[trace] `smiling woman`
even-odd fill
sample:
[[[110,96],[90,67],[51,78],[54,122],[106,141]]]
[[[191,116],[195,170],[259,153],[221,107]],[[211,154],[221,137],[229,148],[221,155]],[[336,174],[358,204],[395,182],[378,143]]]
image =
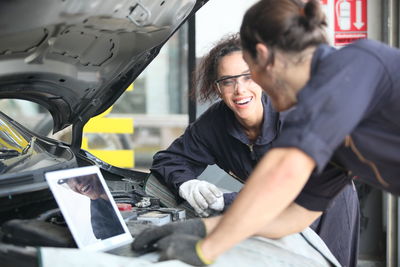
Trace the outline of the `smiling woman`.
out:
[[[251,142],[254,142],[259,135],[263,118],[262,91],[260,87],[255,83],[253,81],[249,73],[248,66],[243,60],[241,51],[237,51],[226,55],[220,59],[218,66],[218,79],[215,83],[217,84],[219,95],[220,97],[233,112],[236,118],[242,126],[246,134]]]
[[[106,200],[109,200],[100,181],[96,175],[89,175],[85,176],[82,176],[74,178],[67,179],[66,182],[70,188],[74,191],[78,193],[86,196],[93,200],[100,198],[102,198]],[[62,179],[58,182],[61,183]]]

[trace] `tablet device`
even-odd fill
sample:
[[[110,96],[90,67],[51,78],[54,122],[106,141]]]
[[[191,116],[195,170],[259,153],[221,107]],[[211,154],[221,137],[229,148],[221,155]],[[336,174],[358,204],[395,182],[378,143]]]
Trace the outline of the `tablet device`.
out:
[[[54,196],[77,245],[81,249],[92,251],[107,251],[120,246],[130,243],[133,239],[120,213],[100,171],[97,166],[84,167],[55,171],[46,173],[45,177]]]

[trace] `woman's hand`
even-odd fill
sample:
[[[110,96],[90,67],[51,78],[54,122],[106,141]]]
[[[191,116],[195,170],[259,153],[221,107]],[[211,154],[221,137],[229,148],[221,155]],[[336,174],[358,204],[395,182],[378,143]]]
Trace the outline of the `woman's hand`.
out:
[[[223,211],[224,206],[224,200],[222,191],[212,184],[208,182],[200,180],[194,179],[184,182],[179,188],[179,195],[189,203],[194,209],[197,214],[202,217],[208,217],[210,214],[209,210]]]

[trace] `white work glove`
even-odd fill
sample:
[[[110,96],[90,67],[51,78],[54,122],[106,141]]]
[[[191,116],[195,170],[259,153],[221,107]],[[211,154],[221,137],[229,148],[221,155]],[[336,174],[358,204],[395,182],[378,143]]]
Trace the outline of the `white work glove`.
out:
[[[209,209],[213,210],[222,211],[224,207],[224,200],[222,191],[212,184],[201,180],[194,179],[184,182],[179,188],[179,195],[189,203],[194,209],[197,214],[202,217],[208,217],[210,214]]]

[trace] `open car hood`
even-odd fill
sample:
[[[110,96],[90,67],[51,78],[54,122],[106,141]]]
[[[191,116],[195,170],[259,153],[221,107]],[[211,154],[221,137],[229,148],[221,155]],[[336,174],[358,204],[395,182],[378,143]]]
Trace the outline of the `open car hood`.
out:
[[[78,124],[82,126],[92,117],[101,113],[111,106],[159,52],[160,48],[179,27],[207,1],[192,0],[37,0],[15,0],[11,1],[0,1],[0,98],[17,98],[35,102],[47,108],[53,116],[54,133],[68,126]]]

